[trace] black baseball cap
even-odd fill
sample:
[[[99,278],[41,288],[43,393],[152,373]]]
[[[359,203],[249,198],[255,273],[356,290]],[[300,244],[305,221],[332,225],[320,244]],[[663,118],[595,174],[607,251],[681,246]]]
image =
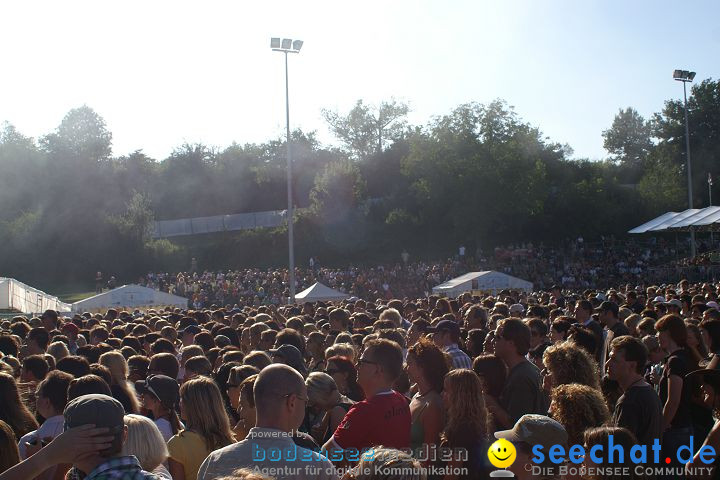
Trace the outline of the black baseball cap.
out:
[[[165,375],[149,375],[146,380],[139,380],[135,382],[136,391],[140,394],[146,393],[150,393],[160,400],[160,402],[167,406],[175,406],[179,401],[179,386],[177,381]]]
[[[603,301],[600,305],[596,310],[597,313],[609,311],[613,313],[613,316],[617,317],[619,313],[619,308],[617,304],[611,301]]]
[[[460,333],[460,328],[456,321],[448,320],[443,320],[439,322],[434,327],[432,326],[426,328],[426,332],[430,333],[439,332],[451,332],[457,335],[461,334]]]

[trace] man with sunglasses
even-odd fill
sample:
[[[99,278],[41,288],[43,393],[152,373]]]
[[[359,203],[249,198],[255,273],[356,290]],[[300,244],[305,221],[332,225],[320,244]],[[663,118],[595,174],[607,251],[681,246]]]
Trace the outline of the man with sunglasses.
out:
[[[408,403],[405,397],[391,388],[402,371],[403,363],[403,355],[400,346],[395,342],[384,339],[370,340],[357,363],[357,381],[366,394],[366,399],[353,405],[343,419],[328,442],[323,447],[323,451],[327,453],[330,460],[343,465],[347,459],[342,453],[343,450],[356,449],[361,451],[374,446],[382,445],[386,447],[400,449],[409,448],[411,416]]]
[[[253,396],[256,407],[256,426],[251,429],[245,439],[213,452],[208,456],[199,468],[197,480],[209,480],[231,475],[234,470],[241,468],[257,469],[265,475],[273,477],[277,480],[290,479],[336,480],[339,478],[333,466],[327,459],[312,451],[294,444],[292,435],[300,426],[304,418],[308,398],[306,385],[303,378],[295,369],[284,364],[273,364],[263,369],[258,375],[253,388]]]

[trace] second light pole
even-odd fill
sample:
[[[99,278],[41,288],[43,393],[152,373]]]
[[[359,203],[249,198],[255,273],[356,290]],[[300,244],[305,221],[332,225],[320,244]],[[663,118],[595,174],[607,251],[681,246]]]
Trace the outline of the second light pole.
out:
[[[688,113],[686,87],[687,82],[692,82],[696,74],[695,72],[683,70],[674,70],[673,74],[673,78],[677,81],[683,82],[684,100],[685,135],[686,143],[686,166],[688,181],[688,201],[689,209],[693,209],[693,198],[692,183],[691,162],[690,149],[689,132]],[[690,229],[691,237],[691,258],[696,257],[695,232],[691,225]]]
[[[288,206],[287,212],[288,232],[289,258],[289,303],[294,305],[296,292],[295,275],[294,243],[293,232],[293,210],[292,177],[291,142],[289,112],[289,87],[288,64],[288,53],[299,53],[304,41],[288,39],[271,38],[271,49],[285,54],[286,113],[287,173],[287,184]]]

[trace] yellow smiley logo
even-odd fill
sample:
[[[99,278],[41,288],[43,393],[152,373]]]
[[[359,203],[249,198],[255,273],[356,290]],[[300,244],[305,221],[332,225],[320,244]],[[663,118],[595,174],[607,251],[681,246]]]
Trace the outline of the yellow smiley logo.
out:
[[[516,458],[516,450],[513,444],[509,441],[505,439],[499,439],[491,445],[488,451],[488,458],[491,464],[497,468],[507,468],[512,465]]]

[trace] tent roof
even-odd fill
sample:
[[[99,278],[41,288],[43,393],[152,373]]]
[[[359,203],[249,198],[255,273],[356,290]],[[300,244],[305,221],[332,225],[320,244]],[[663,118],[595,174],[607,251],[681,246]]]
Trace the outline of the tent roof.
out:
[[[433,290],[451,290],[470,281],[484,277],[504,278],[513,283],[524,284],[531,287],[533,283],[501,272],[493,271],[481,271],[479,272],[470,272],[447,281],[433,288]]]
[[[340,300],[349,298],[350,296],[342,292],[333,289],[317,281],[316,283],[299,293],[295,295],[296,300],[308,300],[312,299],[323,300],[331,300],[335,299]]]
[[[633,234],[671,230],[687,230],[691,228],[698,230],[708,230],[720,228],[720,207],[715,206],[712,206],[701,209],[690,209],[680,212],[668,212],[627,232]]]
[[[117,288],[79,301],[72,304],[73,311],[77,311],[86,308],[100,308],[116,306],[123,307],[131,307],[155,305],[161,306],[168,305],[187,305],[187,299],[179,296],[134,284],[129,284]]]
[[[39,313],[47,309],[52,309],[61,312],[66,312],[70,311],[70,305],[59,300],[59,298],[12,278],[6,277],[0,277],[0,285],[3,285],[3,292],[7,292],[7,298],[0,298],[0,309],[6,309],[17,310],[24,313]]]

